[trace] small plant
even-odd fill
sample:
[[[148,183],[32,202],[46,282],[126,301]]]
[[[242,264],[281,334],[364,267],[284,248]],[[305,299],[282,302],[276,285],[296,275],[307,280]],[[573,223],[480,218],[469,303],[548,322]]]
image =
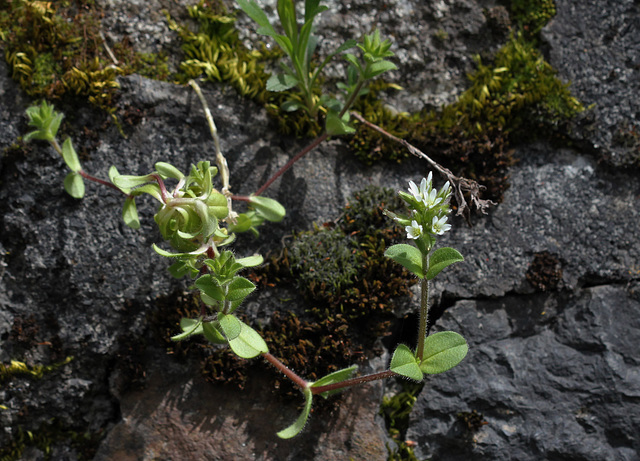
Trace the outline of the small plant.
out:
[[[325,9],[315,0],[305,1],[305,21],[301,29],[297,26],[294,3],[290,0],[278,2],[278,11],[285,35],[277,34],[255,3],[239,0],[241,7],[260,24],[262,32],[273,37],[291,58],[294,68],[283,66],[284,73],[270,78],[271,90],[279,90],[278,85],[300,89],[300,105],[289,104],[289,109],[319,111],[326,102],[326,132],[291,160],[288,164],[250,196],[236,196],[231,193],[229,171],[221,150],[214,121],[197,84],[193,81],[189,82],[202,102],[216,149],[216,167],[208,161],[197,162],[186,175],[171,164],[159,161],[151,173],[139,176],[121,175],[114,165],[109,170],[109,182],[85,173],[69,137],[60,145],[57,136],[63,117],[45,102],[27,109],[29,125],[36,129],[24,137],[26,141],[37,139],[47,141],[62,157],[70,171],[64,181],[65,190],[76,199],[85,195],[85,180],[107,186],[125,195],[122,219],[132,228],[140,228],[135,198],[146,193],[158,201],[159,207],[154,217],[162,236],[172,251],[152,245],[157,253],[175,261],[168,269],[174,277],[191,277],[200,302],[194,314],[180,320],[180,332],[171,337],[171,341],[182,341],[200,334],[213,344],[227,345],[236,356],[245,359],[262,357],[298,387],[305,397],[304,409],[295,422],[277,434],[282,438],[292,438],[303,430],[310,413],[314,396],[319,395],[325,398],[348,387],[399,375],[420,383],[425,375],[444,372],[458,364],[466,355],[468,348],[465,340],[455,332],[440,332],[428,336],[429,282],[448,266],[463,260],[462,254],[451,248],[434,249],[437,237],[452,228],[447,223],[452,192],[461,200],[458,190],[448,182],[438,191],[433,188],[431,173],[417,185],[410,181],[409,193],[400,191],[399,195],[409,208],[409,215],[396,214],[386,209],[384,213],[406,229],[407,238],[416,245],[399,244],[388,247],[384,255],[401,265],[421,280],[420,317],[416,351],[401,343],[395,350],[389,369],[363,376],[354,376],[357,365],[338,370],[312,381],[307,381],[286,366],[272,354],[259,332],[240,319],[237,312],[243,302],[256,288],[253,282],[238,274],[245,269],[263,264],[261,255],[238,257],[227,248],[235,239],[235,234],[249,231],[257,235],[257,228],[266,221],[278,222],[285,217],[285,208],[275,200],[260,196],[273,181],[297,160],[329,136],[350,132],[348,109],[362,92],[366,81],[395,66],[388,61],[390,42],[381,40],[378,32],[365,36],[363,43],[358,45],[364,54],[364,62],[349,54],[344,55],[350,64],[348,83],[342,86],[346,94],[344,104],[329,98],[313,99],[318,69],[313,72],[310,62],[317,40],[311,35],[313,19]],[[233,208],[233,201],[246,202],[249,210],[238,214]],[[341,47],[321,64],[320,70],[331,57],[356,45],[350,41]],[[219,174],[221,185],[219,190],[214,187],[213,180]],[[348,281],[352,275],[346,272],[336,283]]]
[[[300,27],[297,21],[295,4],[293,0],[278,0],[277,11],[284,34],[278,33],[270,23],[266,15],[254,1],[246,0],[238,0],[239,5],[260,27],[257,32],[274,39],[279,46],[290,59],[291,65],[281,64],[282,72],[272,75],[267,82],[267,90],[279,92],[296,88],[299,92],[294,94],[282,104],[281,109],[285,111],[305,110],[313,119],[321,112],[326,115],[326,132],[330,135],[348,134],[356,131],[349,124],[348,111],[358,97],[366,92],[365,83],[386,71],[396,69],[396,65],[384,58],[392,57],[390,40],[381,40],[379,31],[364,36],[363,42],[359,44],[354,40],[348,40],[325,58],[319,65],[315,65],[312,59],[318,44],[318,37],[313,35],[313,22],[317,16],[329,8],[319,4],[320,0],[305,0],[304,24]],[[363,52],[363,61],[350,53],[345,53],[345,58],[350,64],[347,73],[347,82],[337,85],[344,92],[344,103],[326,94],[319,96],[319,77],[323,69],[335,56],[357,46]]]

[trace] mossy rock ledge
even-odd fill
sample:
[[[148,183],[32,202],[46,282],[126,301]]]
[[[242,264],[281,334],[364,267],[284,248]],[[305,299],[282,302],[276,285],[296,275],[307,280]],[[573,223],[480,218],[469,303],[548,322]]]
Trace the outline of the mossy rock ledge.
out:
[[[418,395],[402,434],[413,460],[635,460],[640,452],[640,360],[640,239],[637,204],[640,188],[638,3],[631,0],[517,2],[519,14],[488,1],[456,0],[445,2],[356,0],[330,3],[318,31],[327,37],[320,50],[375,25],[395,40],[399,70],[385,79],[406,89],[380,95],[397,112],[437,111],[453,103],[468,89],[478,53],[485,64],[518,30],[530,39],[585,110],[569,121],[536,120],[536,110],[524,117],[524,130],[538,135],[508,138],[510,161],[501,172],[508,180],[499,203],[485,215],[452,218],[453,229],[439,243],[460,250],[466,260],[442,272],[433,285],[435,330],[455,330],[469,341],[469,354],[456,369],[430,377]],[[0,450],[0,459],[103,460],[153,459],[198,460],[381,460],[401,458],[379,412],[383,397],[398,387],[396,382],[379,382],[349,390],[316,408],[301,436],[284,442],[274,434],[294,421],[303,399],[265,366],[232,362],[195,341],[169,348],[166,340],[176,313],[189,312],[188,282],[170,278],[167,262],[150,249],[161,238],[154,226],[152,201],[139,201],[142,228],[136,232],[122,224],[120,196],[89,184],[84,200],[71,199],[63,190],[64,166],[57,154],[40,142],[25,145],[18,139],[28,131],[24,111],[33,101],[12,76],[11,64],[0,59]],[[345,205],[370,184],[400,191],[429,173],[426,163],[416,158],[366,165],[354,156],[346,139],[331,139],[305,157],[264,193],[282,202],[289,214],[281,223],[264,227],[258,239],[241,236],[234,248],[244,256],[258,251],[271,259],[271,266],[252,275],[260,287],[246,303],[246,321],[266,330],[271,322],[307,328],[312,317],[309,293],[320,293],[317,283],[307,291],[288,276],[282,245],[308,233],[346,228]],[[73,138],[85,169],[105,178],[110,164],[130,174],[146,174],[158,160],[184,168],[213,154],[213,144],[197,97],[166,74],[162,80],[122,74],[108,110],[78,96],[53,102],[67,115],[60,132]],[[201,85],[214,115],[229,166],[234,194],[250,194],[310,140],[281,134],[262,103],[239,95],[234,86],[207,81]],[[131,49],[146,53],[166,53],[169,76],[180,69],[180,39],[158,12],[166,7],[175,21],[190,22],[182,8],[197,2],[96,0],[69,2],[74,12],[99,6],[107,44],[126,39]],[[344,336],[362,373],[384,369],[417,303],[417,285],[407,276],[407,290],[370,311],[331,316],[333,325],[349,325],[350,318],[374,331],[383,324],[393,334],[385,337]],[[378,220],[381,204],[372,204],[373,214],[362,219],[367,230],[381,239],[398,237]],[[368,243],[350,229],[332,240],[375,255],[377,241]],[[318,298],[347,300],[361,267],[339,274],[343,294]],[[254,43],[249,21],[238,14],[237,25],[242,43]],[[544,6],[546,25],[538,31],[542,9],[522,20],[527,4]],[[211,380],[212,370],[224,363],[228,374]],[[319,343],[299,341],[311,358]],[[449,168],[454,160],[442,155],[437,159]],[[331,67],[328,82],[341,71]],[[368,291],[367,302],[380,302]]]

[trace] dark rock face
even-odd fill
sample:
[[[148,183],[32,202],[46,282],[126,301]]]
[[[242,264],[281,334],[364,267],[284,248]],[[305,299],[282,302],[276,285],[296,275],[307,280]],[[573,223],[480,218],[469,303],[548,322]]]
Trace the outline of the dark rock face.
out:
[[[407,438],[416,442],[417,456],[446,460],[632,460],[638,458],[640,425],[640,376],[636,347],[640,339],[639,241],[636,204],[640,193],[638,170],[618,166],[632,164],[638,151],[638,4],[630,0],[607,2],[557,1],[558,14],[542,33],[550,61],[585,104],[595,103],[571,135],[583,147],[559,149],[545,142],[517,147],[518,164],[510,170],[511,186],[502,204],[467,228],[460,218],[441,244],[458,248],[467,260],[443,272],[434,285],[434,318],[447,308],[433,330],[448,329],[462,333],[470,343],[470,354],[457,369],[430,378],[415,406]],[[72,355],[74,360],[38,381],[20,377],[3,382],[0,392],[0,449],[16,436],[18,425],[33,431],[53,417],[72,429],[105,433],[95,459],[260,459],[267,460],[386,459],[387,436],[376,414],[384,387],[381,383],[348,391],[329,414],[315,415],[301,436],[286,443],[274,434],[297,417],[296,403],[280,402],[257,372],[244,391],[204,383],[195,362],[172,360],[150,335],[148,316],[158,295],[187,288],[188,282],[172,280],[164,269],[169,265],[149,248],[161,239],[151,220],[155,205],[141,200],[142,230],[133,231],[120,222],[121,198],[91,185],[82,202],[69,198],[61,188],[65,172],[58,155],[40,143],[23,152],[9,151],[0,160],[0,362],[18,359],[31,364],[59,362]],[[391,102],[403,110],[449,102],[465,88],[464,72],[471,70],[471,54],[497,47],[510,27],[504,10],[490,1],[459,0],[442,2],[335,2],[322,19],[330,41],[377,23],[399,43],[399,82],[408,89]],[[84,105],[66,117],[76,126],[88,128],[98,140],[75,139],[85,168],[103,177],[111,164],[124,173],[145,174],[158,161],[169,161],[181,168],[211,155],[213,147],[199,101],[183,87],[132,76],[123,79],[119,109],[134,114],[125,125],[125,140],[102,114]],[[352,193],[371,183],[400,189],[429,172],[417,159],[400,165],[364,167],[348,155],[341,140],[332,140],[307,156],[268,191],[288,209],[288,220],[266,228],[258,241],[242,240],[246,254],[279,246],[282,236],[334,218]],[[263,110],[223,85],[203,85],[214,114],[236,194],[249,194],[307,143],[275,134]],[[143,50],[171,41],[165,25],[145,24],[146,19],[125,20],[136,11],[156,11],[175,2],[120,2],[104,1],[115,16],[104,19],[115,35],[132,34]],[[4,150],[28,130],[22,113],[30,103],[11,79],[5,63],[0,61],[0,149]],[[280,299],[265,291],[247,303],[249,315],[264,321]],[[51,446],[52,460],[79,459],[76,448],[57,442]],[[477,411],[478,423],[468,428],[457,413]],[[385,369],[387,357],[379,357],[365,366],[372,370]],[[137,369],[145,389],[126,387]],[[23,458],[40,459],[44,454],[33,447]]]
[[[486,459],[497,460],[572,459],[589,460],[612,459],[635,460],[640,446],[636,436],[640,422],[638,364],[634,352],[637,336],[639,303],[632,296],[637,287],[606,285],[586,289],[577,297],[567,297],[559,303],[559,296],[539,295],[528,297],[514,295],[493,301],[461,301],[448,311],[442,319],[442,326],[462,330],[472,343],[467,365],[431,379],[413,414],[414,422],[407,436],[418,442],[418,454],[436,459]],[[456,418],[457,413],[474,409],[482,414],[487,424],[473,432]]]
[[[640,66],[640,12],[638,3],[631,0],[614,1],[604,4],[596,0],[584,1],[557,1],[557,15],[542,32],[542,36],[549,46],[549,61],[559,72],[562,78],[571,82],[574,94],[587,105],[595,105],[584,115],[583,124],[578,131],[579,136],[614,165],[637,164],[640,152],[640,143],[638,132],[640,121],[640,103],[636,96],[640,88],[639,70]]]

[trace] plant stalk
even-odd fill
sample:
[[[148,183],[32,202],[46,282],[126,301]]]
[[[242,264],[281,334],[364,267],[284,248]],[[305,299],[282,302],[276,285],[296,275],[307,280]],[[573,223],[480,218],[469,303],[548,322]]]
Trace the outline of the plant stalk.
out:
[[[330,391],[338,390],[344,388],[362,384],[373,381],[389,378],[397,375],[396,373],[390,370],[387,370],[379,372],[346,380],[339,382],[317,387],[309,387],[313,394],[319,394]]]
[[[295,384],[303,390],[309,388],[310,383],[306,381],[298,375],[292,370],[287,367],[280,361],[274,356],[268,352],[262,353],[263,357],[272,365],[276,368],[292,381]]]
[[[426,336],[429,307],[429,280],[425,279],[429,268],[429,257],[430,251],[423,255],[423,273],[424,277],[421,282],[421,300],[419,320],[418,343],[416,354],[417,358],[422,362],[424,350],[424,344]]]

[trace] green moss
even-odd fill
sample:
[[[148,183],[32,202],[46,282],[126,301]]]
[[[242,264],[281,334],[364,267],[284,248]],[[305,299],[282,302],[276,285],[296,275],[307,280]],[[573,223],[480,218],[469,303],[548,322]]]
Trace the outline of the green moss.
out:
[[[527,35],[534,38],[556,13],[555,0],[511,0],[510,10],[512,18]]]
[[[528,41],[523,34],[511,35],[507,43],[488,61],[476,58],[477,68],[469,77],[470,87],[453,103],[439,110],[415,114],[392,114],[374,99],[368,101],[369,106],[365,107],[364,116],[379,124],[392,134],[405,139],[454,171],[461,171],[462,175],[474,179],[488,187],[487,198],[499,201],[507,187],[507,169],[513,162],[510,146],[522,140],[534,138],[542,133],[546,135],[552,134],[583,109],[581,103],[571,95],[568,86],[558,79],[555,71],[543,58],[532,42]],[[398,161],[406,155],[395,142],[384,139],[366,127],[360,126],[350,145],[357,156],[367,164],[380,159]]]
[[[44,459],[49,460],[52,454],[52,446],[57,445],[73,448],[78,455],[78,460],[88,460],[93,459],[103,434],[99,433],[80,432],[76,430],[66,427],[55,419],[50,422],[41,426],[37,431],[30,431],[19,428],[16,435],[7,446],[0,449],[0,461],[17,461],[21,459],[25,449],[28,447],[36,447],[44,453]]]
[[[133,51],[126,41],[114,45],[114,53],[118,66],[110,60],[100,33],[102,11],[91,1],[48,2],[25,0],[15,0],[10,2],[3,2],[0,15],[0,38],[6,60],[11,69],[12,76],[30,96],[38,98],[42,97],[55,100],[67,97],[80,97],[103,109],[113,113],[115,109],[113,99],[119,87],[115,77],[141,71],[146,75],[167,78],[166,58],[139,54]]]
[[[53,371],[67,364],[73,360],[73,357],[68,357],[64,360],[50,365],[36,365],[30,366],[23,362],[12,360],[9,365],[0,364],[0,383],[7,381],[17,376],[24,376],[37,379],[41,379],[44,375]]]
[[[171,28],[178,32],[183,42],[184,59],[180,66],[182,72],[176,77],[183,83],[190,79],[201,77],[208,81],[229,83],[241,95],[259,102],[276,121],[281,133],[314,136],[320,134],[321,126],[318,120],[312,120],[304,111],[282,112],[279,105],[293,95],[291,91],[275,93],[266,91],[266,83],[270,74],[264,69],[268,65],[274,65],[274,61],[282,56],[280,49],[268,50],[263,44],[260,50],[250,50],[238,39],[238,32],[235,26],[235,17],[228,13],[222,2],[201,0],[198,4],[188,8],[189,14],[198,24],[197,30],[193,31],[188,27],[177,23],[167,16]]]
[[[379,412],[383,417],[385,421],[385,425],[389,434],[396,444],[395,447],[388,447],[389,454],[388,461],[419,461],[414,453],[410,442],[405,441],[406,432],[409,426],[409,420],[412,409],[417,400],[417,396],[423,388],[424,383],[415,383],[398,379],[397,382],[401,387],[401,391],[390,397],[385,396]]]

